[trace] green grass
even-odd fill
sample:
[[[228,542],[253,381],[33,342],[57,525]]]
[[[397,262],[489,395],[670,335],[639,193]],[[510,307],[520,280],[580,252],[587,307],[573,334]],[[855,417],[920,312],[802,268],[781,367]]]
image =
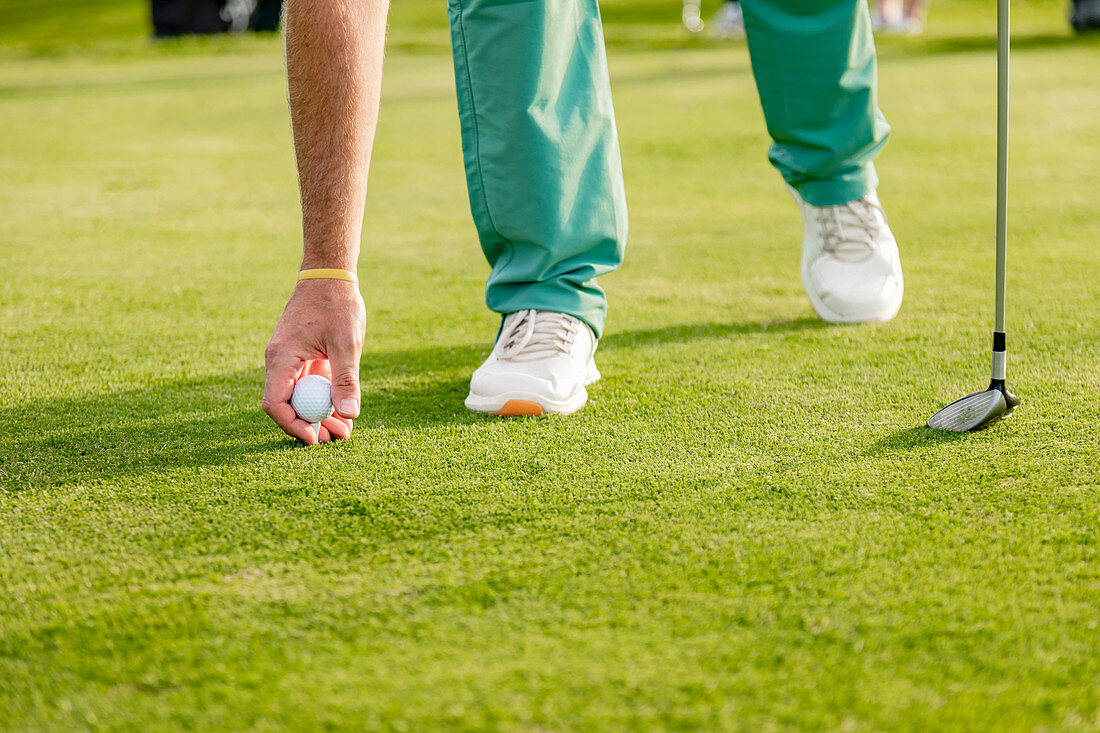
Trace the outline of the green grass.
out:
[[[834,327],[814,320],[797,276],[800,221],[764,155],[767,142],[744,47],[685,40],[653,3],[607,5],[612,73],[632,218],[628,263],[605,282],[613,306],[590,407],[570,419],[496,421],[463,410],[466,381],[489,347],[497,323],[480,301],[486,271],[468,215],[445,29],[422,2],[396,5],[360,271],[368,312],[363,414],[349,443],[304,450],[280,435],[259,411],[263,346],[291,287],[299,248],[296,191],[278,43],[273,37],[148,45],[137,4],[100,1],[61,7],[93,24],[65,37],[65,23],[0,4],[19,30],[0,23],[0,249],[5,269],[0,309],[0,730],[481,730],[1100,730],[1100,366],[1096,363],[1100,224],[1095,168],[1100,157],[1100,44],[1069,37],[1059,7],[1018,2],[1014,61],[1009,312],[1011,384],[1025,401],[1015,418],[979,435],[943,436],[919,427],[938,405],[985,385],[991,308],[994,110],[991,10],[976,0],[934,3],[929,36],[883,43],[880,97],[896,133],[880,162],[881,194],[903,249],[908,297],[898,320],[882,326]]]

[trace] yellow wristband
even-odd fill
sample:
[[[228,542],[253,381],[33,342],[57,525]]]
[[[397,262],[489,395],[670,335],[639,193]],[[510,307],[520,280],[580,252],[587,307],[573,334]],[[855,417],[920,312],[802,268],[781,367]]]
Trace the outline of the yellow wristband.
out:
[[[324,268],[320,269],[308,269],[299,271],[298,281],[317,279],[333,279],[346,281],[357,284],[358,281],[356,273],[348,270],[331,268]]]

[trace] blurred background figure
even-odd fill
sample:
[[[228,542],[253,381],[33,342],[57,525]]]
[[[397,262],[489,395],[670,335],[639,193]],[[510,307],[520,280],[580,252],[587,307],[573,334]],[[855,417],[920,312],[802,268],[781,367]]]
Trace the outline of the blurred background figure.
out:
[[[227,32],[229,25],[221,18],[222,4],[221,0],[152,0],[152,17],[155,36],[160,37],[168,37],[189,34],[209,34]]]
[[[739,0],[726,0],[720,6],[710,23],[711,30],[715,38],[724,39],[739,39],[745,37],[744,20]],[[682,19],[684,27],[693,34],[700,34],[706,26],[702,18],[701,0],[683,0],[682,11]]]
[[[283,0],[258,0],[250,16],[249,29],[255,31],[279,31],[282,11]]]
[[[152,18],[155,37],[168,37],[191,34],[240,33],[247,30],[260,31],[274,31],[279,28],[282,0],[152,0]]]
[[[745,28],[743,14],[739,0],[728,0],[721,5],[711,22],[713,35],[717,38],[724,39],[739,39],[745,37]]]
[[[682,9],[682,22],[684,27],[691,33],[696,34],[701,33],[705,25],[701,17],[701,9],[700,0],[683,0]]]
[[[918,34],[923,32],[925,15],[929,0],[875,0],[875,8],[872,20],[874,30],[881,33]]]
[[[1095,32],[1100,30],[1100,0],[1074,0],[1073,9],[1070,20],[1072,26],[1076,32],[1081,33],[1090,31]]]

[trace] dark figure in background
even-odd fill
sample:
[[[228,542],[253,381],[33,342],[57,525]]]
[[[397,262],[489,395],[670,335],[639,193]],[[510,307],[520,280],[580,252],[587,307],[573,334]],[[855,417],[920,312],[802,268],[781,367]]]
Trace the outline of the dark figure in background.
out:
[[[280,26],[281,13],[283,0],[260,0],[251,18],[251,30],[256,31],[277,31]]]
[[[275,31],[279,28],[282,0],[152,0],[152,17],[155,36],[168,37],[190,34],[238,33],[246,30],[261,31]]]
[[[152,19],[156,37],[169,37],[190,34],[209,34],[226,32],[230,24],[222,18],[223,0],[152,0]]]
[[[1100,0],[1074,0],[1074,7],[1070,22],[1075,31],[1079,33],[1090,31],[1095,32],[1100,30]]]

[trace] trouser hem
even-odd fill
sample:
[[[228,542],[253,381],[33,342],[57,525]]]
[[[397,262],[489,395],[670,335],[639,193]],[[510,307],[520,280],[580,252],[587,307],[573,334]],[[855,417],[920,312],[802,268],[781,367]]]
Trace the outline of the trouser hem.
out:
[[[827,180],[806,179],[797,177],[793,180],[785,176],[785,180],[796,190],[805,202],[815,206],[827,206],[843,204],[860,199],[877,188],[878,180],[874,165],[868,164],[861,169],[843,177]]]
[[[564,313],[575,317],[587,324],[597,339],[602,337],[606,319],[606,302],[602,293],[585,290],[579,290],[570,285],[548,282],[494,287],[486,299],[489,308],[503,316],[517,311],[531,309]]]

